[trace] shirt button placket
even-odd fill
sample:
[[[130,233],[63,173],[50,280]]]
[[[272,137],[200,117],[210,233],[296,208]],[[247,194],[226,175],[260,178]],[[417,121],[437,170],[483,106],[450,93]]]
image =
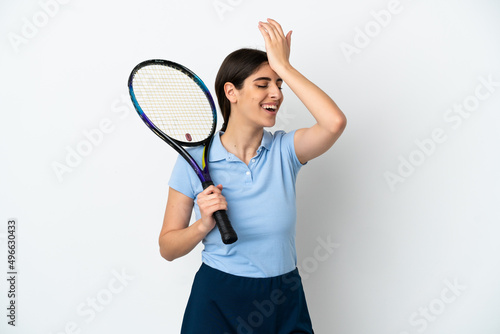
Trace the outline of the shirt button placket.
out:
[[[252,178],[251,171],[249,170],[247,170],[245,174],[245,183],[247,184],[251,184],[252,182]]]

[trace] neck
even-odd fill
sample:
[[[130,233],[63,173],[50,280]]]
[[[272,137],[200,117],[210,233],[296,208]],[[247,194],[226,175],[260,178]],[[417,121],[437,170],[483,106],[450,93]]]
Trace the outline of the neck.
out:
[[[230,122],[225,132],[221,137],[221,142],[228,152],[233,154],[246,164],[248,165],[251,159],[255,156],[263,138],[263,128],[256,127],[252,127],[248,125],[232,123]]]

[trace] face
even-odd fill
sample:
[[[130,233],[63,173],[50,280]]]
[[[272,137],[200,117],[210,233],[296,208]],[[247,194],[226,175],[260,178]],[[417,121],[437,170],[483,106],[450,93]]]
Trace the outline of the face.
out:
[[[248,121],[260,127],[270,127],[274,126],[276,119],[276,115],[283,100],[281,89],[283,81],[271,68],[267,63],[263,63],[255,72],[245,79],[243,86],[240,90],[235,90],[236,103],[232,105],[232,109],[231,113],[237,113]]]

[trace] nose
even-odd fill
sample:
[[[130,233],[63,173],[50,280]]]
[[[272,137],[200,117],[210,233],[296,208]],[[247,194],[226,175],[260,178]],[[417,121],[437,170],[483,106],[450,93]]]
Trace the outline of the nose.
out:
[[[280,100],[283,97],[282,92],[279,86],[275,84],[270,87],[270,97],[274,99]]]

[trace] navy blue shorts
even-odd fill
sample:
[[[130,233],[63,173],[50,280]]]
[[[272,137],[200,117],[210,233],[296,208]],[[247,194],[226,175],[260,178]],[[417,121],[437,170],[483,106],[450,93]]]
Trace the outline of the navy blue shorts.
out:
[[[301,279],[297,269],[283,275],[269,278],[251,278],[232,275],[202,264],[195,277],[182,324],[181,334],[269,334],[314,333],[306,302]]]

